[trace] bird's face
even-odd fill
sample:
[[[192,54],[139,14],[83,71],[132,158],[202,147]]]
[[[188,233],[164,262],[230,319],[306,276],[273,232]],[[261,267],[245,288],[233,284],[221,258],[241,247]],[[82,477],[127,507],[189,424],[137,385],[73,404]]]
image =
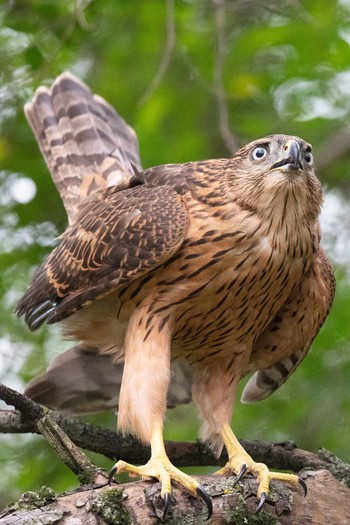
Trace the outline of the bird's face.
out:
[[[271,178],[275,180],[279,179],[293,181],[293,175],[306,176],[314,174],[314,168],[312,150],[311,145],[297,137],[281,135],[274,135],[257,141],[255,141],[244,148],[245,152],[243,156],[247,157],[254,171],[263,172],[267,175],[272,174]]]
[[[289,196],[293,196],[293,200],[301,205],[306,213],[318,215],[322,201],[322,192],[320,184],[315,174],[312,150],[312,146],[297,136],[277,135],[271,135],[248,144],[238,151],[231,161],[234,175],[232,181],[235,187],[234,191],[240,201],[244,200],[247,206],[251,206],[258,210],[269,207],[274,203],[290,201]]]

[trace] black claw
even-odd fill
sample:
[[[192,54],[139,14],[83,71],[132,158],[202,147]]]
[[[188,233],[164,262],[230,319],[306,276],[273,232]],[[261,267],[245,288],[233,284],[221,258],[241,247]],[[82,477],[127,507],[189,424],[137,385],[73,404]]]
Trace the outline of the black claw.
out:
[[[300,484],[304,491],[304,497],[308,496],[307,495],[307,486],[303,479],[302,480],[299,476],[298,480],[299,484]]]
[[[113,476],[115,475],[117,471],[117,467],[115,466],[113,466],[113,467],[109,473],[108,478],[108,484],[111,485],[113,480]]]
[[[248,466],[245,464],[244,463],[241,467],[240,473],[237,476],[234,482],[234,486],[241,480],[247,471],[248,470]]]
[[[259,504],[255,512],[255,514],[259,513],[263,506],[267,498],[267,494],[266,492],[262,492],[260,498]]]
[[[168,512],[169,508],[171,504],[171,496],[169,492],[165,492],[163,498],[164,507],[163,516],[163,521],[164,521]]]
[[[199,485],[196,490],[197,494],[203,499],[207,507],[208,513],[206,520],[208,520],[211,518],[213,511],[212,500],[208,493],[205,490],[201,485]]]

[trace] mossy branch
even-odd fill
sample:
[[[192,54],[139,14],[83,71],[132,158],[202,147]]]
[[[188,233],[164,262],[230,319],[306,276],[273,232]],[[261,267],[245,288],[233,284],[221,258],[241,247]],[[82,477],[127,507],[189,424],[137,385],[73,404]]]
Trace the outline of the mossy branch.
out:
[[[44,416],[49,416],[51,421],[56,423],[76,446],[94,452],[99,453],[113,460],[117,458],[133,463],[142,464],[150,458],[150,451],[149,447],[142,445],[135,437],[118,434],[116,432],[83,422],[78,419],[65,416],[60,413],[49,410],[4,385],[0,385],[0,396],[7,404],[15,406],[16,410],[10,410],[0,411],[0,433],[42,433],[42,429],[38,423]],[[292,442],[287,442],[275,444],[258,441],[248,441],[240,440],[243,447],[256,461],[266,463],[270,469],[289,470],[297,473],[304,469],[318,470],[323,469],[329,470],[338,480],[350,487],[350,466],[323,449],[317,454],[299,449]],[[208,448],[200,442],[180,442],[166,441],[166,449],[169,457],[174,464],[180,467],[189,466],[223,466],[228,459],[224,452],[217,460]]]
[[[309,523],[320,525],[343,525],[349,523],[350,516],[348,508],[350,489],[343,486],[328,472],[323,470],[304,474],[304,478],[308,486],[308,495],[305,499],[302,492],[298,487],[289,487],[278,482],[271,482],[272,494],[260,514],[255,514],[257,503],[256,495],[257,483],[253,478],[246,478],[235,487],[233,477],[203,476],[197,478],[212,498],[213,504],[213,515],[210,522],[205,521],[207,513],[201,500],[192,497],[173,486],[172,503],[164,525],[198,525],[206,523],[210,525],[302,525]],[[88,487],[56,497],[46,488],[38,493],[26,493],[17,504],[0,514],[0,525],[24,525],[30,523],[53,523],[61,525],[87,525],[103,525],[107,524],[130,525],[157,525],[162,522],[163,506],[158,482],[143,481],[110,487]]]

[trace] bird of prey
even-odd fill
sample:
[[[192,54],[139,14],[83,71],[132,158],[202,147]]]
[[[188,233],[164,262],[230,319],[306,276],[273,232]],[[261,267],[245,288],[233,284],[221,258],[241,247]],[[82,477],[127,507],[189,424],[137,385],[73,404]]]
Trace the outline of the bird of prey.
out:
[[[331,265],[320,244],[319,214],[323,198],[320,182],[315,175],[311,145],[300,138],[281,134],[264,137],[241,148],[232,158],[162,165],[143,170],[140,163],[136,134],[110,106],[70,73],[63,73],[50,88],[40,87],[25,111],[67,211],[69,223],[58,244],[36,272],[16,311],[34,331],[43,323],[61,323],[64,336],[77,341],[77,345],[56,359],[50,369],[27,386],[26,393],[43,404],[76,414],[118,406],[118,428],[133,433],[151,446],[151,457],[145,466],[135,466],[119,460],[111,471],[159,479],[166,510],[170,503],[172,480],[193,495],[203,497],[211,512],[210,497],[195,479],[177,469],[167,457],[163,440],[163,421],[167,405],[194,399],[202,421],[201,436],[219,455],[224,444],[228,453],[228,464],[218,472],[242,476],[249,472],[258,478],[259,509],[265,503],[271,479],[304,484],[296,475],[270,472],[265,464],[257,463],[244,451],[230,427],[238,382],[246,374],[253,373],[243,392],[243,402],[262,400],[278,388],[297,369],[326,318],[333,299],[335,283]]]

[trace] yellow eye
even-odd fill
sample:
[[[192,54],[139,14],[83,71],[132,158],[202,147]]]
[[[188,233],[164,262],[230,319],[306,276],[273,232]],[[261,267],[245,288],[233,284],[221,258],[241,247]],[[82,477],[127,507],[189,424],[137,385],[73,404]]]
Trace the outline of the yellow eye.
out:
[[[253,159],[258,161],[263,159],[267,156],[268,152],[267,148],[263,146],[257,146],[252,152],[252,157]]]

